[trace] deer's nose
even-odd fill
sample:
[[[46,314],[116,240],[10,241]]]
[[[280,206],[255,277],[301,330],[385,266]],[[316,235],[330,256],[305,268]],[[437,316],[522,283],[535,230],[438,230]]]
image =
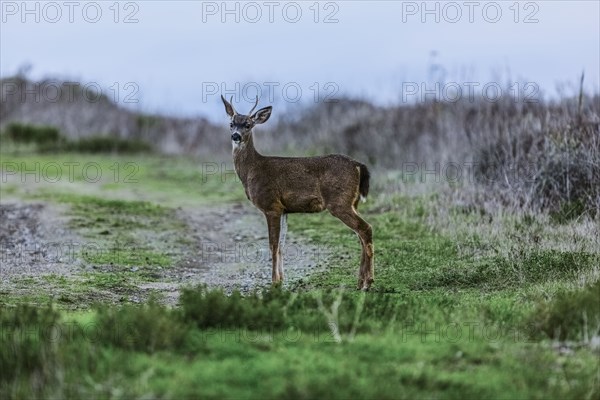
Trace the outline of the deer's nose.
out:
[[[241,140],[241,135],[239,133],[235,132],[236,133],[233,133],[231,137],[232,141],[237,142],[235,143],[239,143]]]

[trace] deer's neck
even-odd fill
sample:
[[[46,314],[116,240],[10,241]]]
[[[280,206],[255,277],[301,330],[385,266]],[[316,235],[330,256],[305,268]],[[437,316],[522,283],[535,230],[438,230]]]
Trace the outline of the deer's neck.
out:
[[[252,134],[245,143],[233,147],[233,155],[235,170],[245,188],[246,186],[249,172],[263,156],[257,152],[254,146]]]

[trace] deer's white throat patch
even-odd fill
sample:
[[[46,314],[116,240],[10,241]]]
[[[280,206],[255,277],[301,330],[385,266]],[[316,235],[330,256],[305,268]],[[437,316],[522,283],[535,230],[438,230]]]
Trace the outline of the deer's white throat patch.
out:
[[[243,147],[243,143],[241,142],[237,142],[233,140],[232,141],[232,150],[234,151],[242,148]]]

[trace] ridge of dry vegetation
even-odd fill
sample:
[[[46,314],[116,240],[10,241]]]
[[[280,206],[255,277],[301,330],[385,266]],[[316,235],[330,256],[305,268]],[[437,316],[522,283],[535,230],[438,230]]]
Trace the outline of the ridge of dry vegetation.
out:
[[[524,99],[506,95],[493,101],[483,98],[461,98],[455,102],[437,101],[381,107],[362,100],[343,98],[335,102],[318,104],[298,110],[296,117],[282,116],[274,126],[267,125],[257,133],[258,148],[268,153],[304,155],[340,152],[365,161],[373,168],[400,171],[403,179],[434,181],[442,186],[459,186],[472,195],[464,198],[476,206],[491,199],[508,208],[552,212],[557,220],[571,219],[586,214],[594,218],[600,206],[600,105],[600,94],[589,95],[581,91],[573,96],[551,101],[538,98]],[[10,123],[33,124],[57,128],[66,138],[106,136],[123,141],[134,140],[142,143],[129,146],[122,144],[122,149],[143,149],[143,142],[151,144],[156,151],[163,153],[193,154],[199,157],[230,160],[228,143],[223,139],[226,126],[217,126],[204,119],[188,120],[136,113],[118,106],[105,96],[92,103],[87,102],[83,87],[70,83],[75,99],[60,99],[54,102],[38,102],[22,93],[45,84],[17,76],[0,79],[3,101],[0,128],[5,130]],[[94,146],[105,152],[106,141],[98,140],[70,146],[92,152]],[[60,146],[50,146],[50,150],[61,151]]]

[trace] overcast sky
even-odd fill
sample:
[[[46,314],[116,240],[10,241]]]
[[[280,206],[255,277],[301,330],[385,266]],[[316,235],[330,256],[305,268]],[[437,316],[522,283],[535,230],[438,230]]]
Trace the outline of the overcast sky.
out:
[[[499,88],[528,96],[536,94],[555,95],[558,86],[572,95],[579,75],[585,69],[587,89],[599,93],[600,50],[599,1],[473,2],[406,2],[380,1],[294,2],[280,1],[236,2],[152,1],[122,2],[41,2],[1,1],[0,75],[4,77],[13,74],[26,65],[31,65],[30,76],[34,78],[58,77],[102,88],[103,92],[129,107],[146,111],[189,116],[221,117],[223,110],[217,93],[235,95],[241,112],[250,107],[249,99],[261,88],[262,104],[270,102],[293,109],[297,102],[321,101],[344,94],[363,96],[383,104],[401,101],[417,101],[437,89],[438,95],[448,97],[473,93],[493,97]]]

